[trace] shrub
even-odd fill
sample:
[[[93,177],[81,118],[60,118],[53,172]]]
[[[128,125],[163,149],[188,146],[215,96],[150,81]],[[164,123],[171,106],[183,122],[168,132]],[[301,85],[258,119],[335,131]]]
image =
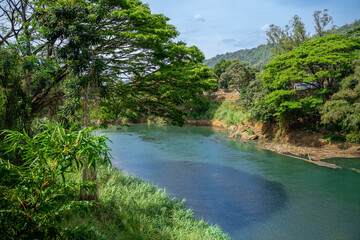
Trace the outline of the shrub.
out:
[[[81,169],[84,162],[91,166],[95,167],[99,164],[106,164],[110,163],[108,155],[109,148],[105,144],[106,138],[102,136],[90,136],[91,129],[89,128],[79,131],[71,131],[75,126],[70,130],[66,130],[55,124],[46,124],[46,130],[31,138],[26,132],[4,131],[4,144],[2,148],[3,155],[0,159],[0,196],[0,230],[3,239],[33,239],[80,238],[86,233],[86,228],[75,227],[71,228],[60,228],[58,224],[69,214],[74,214],[82,209],[87,209],[94,204],[90,201],[77,201],[76,197],[80,194],[81,189],[91,189],[97,185],[93,182],[76,182],[67,180],[67,174]],[[19,159],[14,161],[11,159]]]

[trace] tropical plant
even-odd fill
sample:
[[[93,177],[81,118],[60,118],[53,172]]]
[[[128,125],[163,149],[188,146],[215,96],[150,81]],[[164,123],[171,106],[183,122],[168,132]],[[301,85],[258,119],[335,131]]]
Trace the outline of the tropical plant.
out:
[[[86,229],[76,228],[60,228],[58,223],[64,220],[67,215],[75,213],[82,209],[89,209],[94,203],[90,201],[80,201],[76,200],[80,195],[81,190],[96,191],[96,182],[80,182],[68,181],[67,174],[80,171],[85,162],[94,168],[100,165],[106,165],[110,164],[108,152],[110,150],[106,145],[107,138],[103,136],[90,136],[91,129],[87,128],[80,131],[73,131],[74,126],[68,130],[54,124],[46,124],[45,130],[32,137],[25,132],[20,132],[7,130],[2,133],[4,137],[0,159],[0,172],[2,176],[0,183],[0,228],[3,239],[36,239],[77,238],[86,233]]]

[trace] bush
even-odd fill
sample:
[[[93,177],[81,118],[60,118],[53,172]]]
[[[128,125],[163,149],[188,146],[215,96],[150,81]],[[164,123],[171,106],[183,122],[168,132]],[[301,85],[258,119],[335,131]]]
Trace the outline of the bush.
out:
[[[357,132],[353,133],[351,133],[346,135],[346,141],[352,143],[360,143],[360,134]]]
[[[68,215],[77,213],[82,209],[89,209],[93,202],[76,200],[82,189],[92,189],[96,187],[96,182],[76,182],[67,180],[67,174],[72,172],[81,170],[84,162],[91,166],[95,167],[99,164],[109,164],[108,149],[105,143],[106,138],[102,136],[89,136],[91,129],[87,128],[81,131],[66,130],[57,125],[47,123],[46,130],[36,135],[32,138],[26,132],[4,131],[4,141],[1,149],[4,154],[0,159],[0,196],[0,229],[2,239],[34,239],[79,238],[86,233],[86,228],[80,228],[76,226],[72,228],[60,228],[58,224]]]

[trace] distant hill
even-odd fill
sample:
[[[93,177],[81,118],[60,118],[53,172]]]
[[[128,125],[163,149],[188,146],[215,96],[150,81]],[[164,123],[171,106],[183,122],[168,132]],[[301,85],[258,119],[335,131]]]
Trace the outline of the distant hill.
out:
[[[342,35],[350,35],[356,32],[359,32],[360,30],[360,18],[359,20],[355,20],[354,22],[350,24],[346,24],[336,29],[335,32]]]
[[[259,45],[258,47],[250,49],[242,49],[235,52],[223,54],[216,55],[216,56],[210,59],[204,61],[204,62],[208,67],[212,68],[216,65],[215,64],[224,59],[225,60],[229,60],[238,59],[242,62],[246,63],[250,66],[260,69],[268,63],[272,58],[272,51],[271,53],[272,46],[268,44],[266,45]]]
[[[215,64],[222,60],[229,60],[238,59],[242,62],[246,63],[250,66],[255,67],[261,70],[266,64],[272,60],[273,56],[271,50],[272,46],[268,44],[266,45],[259,45],[258,47],[250,49],[242,49],[235,52],[227,53],[223,54],[219,54],[212,58],[205,60],[204,62],[208,67],[213,68]],[[336,29],[334,32],[343,35],[353,35],[357,33],[358,37],[360,34],[360,20],[356,20],[350,24],[346,24]]]

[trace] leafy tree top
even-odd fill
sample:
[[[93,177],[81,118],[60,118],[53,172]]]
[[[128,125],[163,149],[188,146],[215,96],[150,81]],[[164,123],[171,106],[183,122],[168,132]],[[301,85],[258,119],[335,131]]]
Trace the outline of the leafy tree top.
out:
[[[263,74],[263,81],[265,85],[274,89],[288,89],[293,88],[295,83],[306,83],[310,85],[314,88],[322,88],[326,86],[329,88],[336,86],[341,80],[344,77],[351,73],[351,62],[356,56],[356,50],[360,49],[360,39],[346,39],[339,35],[329,35],[324,37],[305,42],[300,46],[289,52],[278,56],[266,66],[266,70]]]
[[[21,119],[30,119],[42,113],[47,108],[64,97],[62,84],[67,77],[71,75],[80,82],[95,81],[102,86],[106,86],[126,80],[132,88],[148,88],[150,92],[156,92],[160,83],[180,85],[180,81],[176,81],[177,71],[169,72],[170,68],[181,68],[190,69],[191,66],[197,68],[204,59],[203,55],[197,47],[187,47],[185,43],[173,41],[178,34],[174,26],[167,23],[169,19],[162,14],[152,14],[147,4],[137,0],[61,0],[49,1],[38,0],[32,1],[8,0],[3,2],[0,8],[3,12],[0,16],[0,22],[6,23],[0,30],[0,45],[7,49],[12,48],[17,52],[20,75],[19,84],[21,93],[17,93],[22,99],[16,102],[23,102],[27,111]],[[167,76],[158,83],[154,83],[152,75],[164,75],[163,70]],[[200,85],[194,79],[190,83],[197,83],[192,86],[188,84],[187,87],[194,87]],[[201,67],[199,69],[207,70]]]
[[[239,91],[242,87],[243,88],[248,85],[251,80],[255,79],[255,69],[249,68],[246,64],[242,63],[238,60],[234,60],[231,64],[221,76],[221,81],[223,85],[227,85],[229,89],[235,89]]]

